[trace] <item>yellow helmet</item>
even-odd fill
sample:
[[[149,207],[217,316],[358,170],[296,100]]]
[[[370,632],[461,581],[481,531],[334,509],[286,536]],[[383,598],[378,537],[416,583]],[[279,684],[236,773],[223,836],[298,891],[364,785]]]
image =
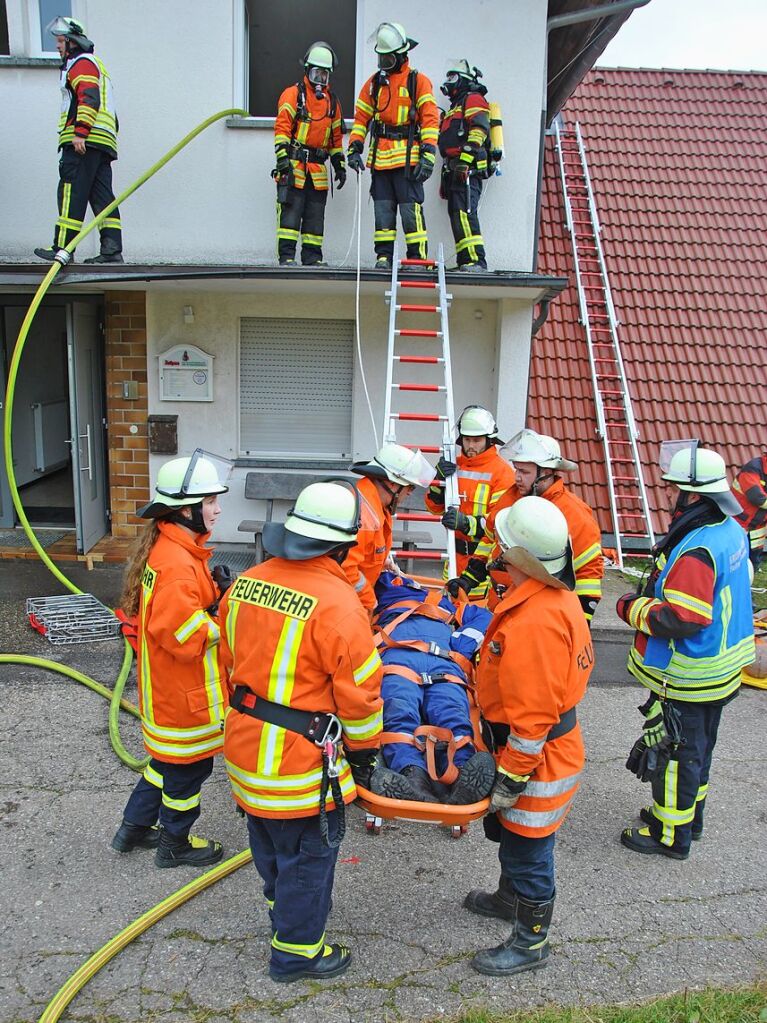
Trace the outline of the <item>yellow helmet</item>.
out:
[[[179,457],[164,463],[159,469],[153,500],[136,511],[136,516],[146,518],[163,518],[173,509],[199,504],[207,496],[226,493],[229,488],[222,480],[227,479],[232,467],[232,462],[198,448],[191,456]]]
[[[412,450],[395,443],[386,443],[379,450],[374,458],[369,462],[354,463],[350,469],[359,475],[388,480],[401,486],[414,486],[427,487],[434,478],[434,469],[419,449]]]
[[[567,520],[559,509],[552,502],[537,496],[528,496],[519,499],[510,507],[504,508],[497,514],[495,522],[495,533],[505,561],[529,576],[556,588],[573,588],[572,557]],[[569,577],[566,582],[560,577],[566,573]]]
[[[284,523],[265,523],[263,533],[264,547],[270,554],[290,560],[305,560],[322,555],[337,547],[354,543],[360,526],[360,508],[359,495],[353,483],[347,480],[337,479],[308,484],[299,494]]]

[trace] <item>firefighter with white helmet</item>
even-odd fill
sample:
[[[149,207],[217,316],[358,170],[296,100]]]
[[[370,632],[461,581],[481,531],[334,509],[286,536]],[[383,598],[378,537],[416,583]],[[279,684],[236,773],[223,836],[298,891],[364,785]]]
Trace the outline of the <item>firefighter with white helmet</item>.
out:
[[[58,132],[59,164],[58,213],[52,248],[35,248],[35,256],[52,262],[58,254],[81,230],[88,204],[96,216],[115,200],[112,184],[112,163],[117,157],[118,122],[111,79],[102,61],[93,54],[94,46],[81,22],[69,16],[57,16],[48,25],[46,31],[55,37],[57,49],[61,58],[60,83],[62,101]],[[116,207],[100,226],[100,255],[85,259],[84,263],[123,263],[120,212]]]
[[[416,487],[427,487],[433,478],[434,469],[419,450],[412,450],[396,443],[385,443],[371,461],[353,463],[351,471],[365,478],[359,485],[362,510],[362,523],[357,539],[357,545],[350,553],[344,564],[344,570],[365,608],[372,613],[376,603],[374,587],[391,552],[393,517],[400,499]]]
[[[697,440],[662,444],[660,462],[664,479],[679,489],[668,532],[653,550],[653,567],[642,590],[624,595],[616,602],[618,615],[636,630],[627,670],[650,691],[647,702],[639,708],[645,718],[642,737],[635,743],[626,766],[642,780],[651,780],[653,803],[639,812],[644,826],[624,829],[620,842],[632,851],[684,860],[689,856],[691,841],[702,837],[711,762],[723,707],[739,693],[741,670],[755,659],[747,535],[734,519],[742,510],[729,486],[724,460],[718,452],[700,447]]]
[[[407,258],[425,259],[428,255],[427,236],[423,211],[424,185],[433,172],[438,138],[439,118],[431,81],[422,73],[410,67],[408,54],[417,44],[399,22],[382,22],[371,37],[380,69],[364,83],[357,99],[347,156],[349,168],[359,174],[366,168],[362,157],[366,136],[371,133],[366,165],[371,169],[371,195],[374,203],[376,269],[391,270],[396,232],[396,215],[399,207],[405,237]]]
[[[486,517],[506,491],[515,484],[515,472],[512,466],[499,455],[497,447],[501,443],[495,418],[489,410],[479,405],[469,405],[459,415],[456,425],[460,450],[455,464],[441,456],[436,466],[436,476],[426,494],[426,506],[429,511],[442,516],[441,520],[447,529],[455,530],[456,562],[459,574],[465,571],[484,534]],[[457,472],[460,503],[458,507],[445,508],[444,480]],[[470,591],[471,599],[482,599],[486,594],[490,583],[485,579]]]
[[[511,921],[512,933],[500,946],[478,952],[471,964],[482,974],[506,976],[544,965],[549,953],[548,936],[555,896],[554,848],[556,833],[572,805],[584,764],[584,745],[575,709],[584,694],[594,661],[589,631],[574,590],[575,581],[567,520],[555,504],[538,496],[526,496],[496,513],[495,534],[508,570],[509,585],[486,632],[477,668],[477,695],[482,715],[492,735],[497,771],[485,828],[487,837],[499,843],[500,879],[496,892],[473,890],[465,897],[464,906],[478,915]]]
[[[516,482],[498,501],[487,517],[484,534],[473,557],[461,576],[451,582],[453,588],[459,586],[468,590],[485,580],[489,573],[497,596],[501,594],[506,582],[502,567],[490,569],[498,554],[494,531],[495,518],[502,508],[510,507],[523,496],[540,496],[558,506],[567,519],[573,548],[577,595],[589,623],[600,600],[604,565],[601,548],[601,531],[592,510],[566,487],[560,473],[575,471],[577,464],[562,456],[560,446],[554,438],[529,429],[522,429],[500,451],[501,456],[513,464],[516,472]]]
[[[207,564],[213,552],[206,544],[221,510],[218,498],[229,489],[225,481],[231,469],[230,461],[197,449],[192,456],[172,459],[159,469],[153,499],[136,514],[152,521],[138,541],[127,570],[121,608],[130,617],[138,612],[137,657],[139,705],[144,744],[150,759],[125,808],[122,823],[111,844],[123,854],[137,848],[156,848],[155,862],[158,867],[201,866],[218,861],[224,852],[220,843],[188,835],[200,812],[201,786],[212,772],[214,755],[223,749],[222,729],[227,703],[226,692],[218,664],[219,628],[216,615],[220,598],[232,579],[226,566],[217,566],[212,575]]]
[[[360,523],[360,500],[350,481],[329,480],[304,487],[284,523],[266,523],[263,540],[271,559],[244,572],[221,601],[222,660],[232,694],[225,730],[224,751],[234,798],[246,815],[252,857],[260,875],[272,925],[270,975],[277,982],[335,978],[348,968],[352,954],[345,945],[324,940],[338,849],[344,833],[345,805],[356,797],[356,782],[377,792],[377,775],[385,780],[389,769],[375,767],[382,725],[381,665],[366,615],[344,573],[343,564],[356,541]]]
[[[310,46],[301,62],[304,72],[302,79],[285,89],[280,95],[274,129],[276,165],[273,175],[277,183],[278,259],[281,266],[295,266],[298,241],[301,237],[301,263],[306,266],[325,266],[322,253],[325,211],[329,186],[328,159],[333,169],[336,185],[340,190],[346,181],[346,168],[342,142],[343,121],[340,102],[330,86],[330,79],[338,64],[335,52],[327,42],[320,40]]]

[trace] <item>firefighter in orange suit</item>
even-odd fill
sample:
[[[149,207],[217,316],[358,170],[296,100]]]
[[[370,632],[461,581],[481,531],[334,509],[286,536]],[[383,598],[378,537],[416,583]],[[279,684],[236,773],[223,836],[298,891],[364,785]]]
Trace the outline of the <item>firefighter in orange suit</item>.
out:
[[[278,227],[277,231],[278,257],[281,266],[295,266],[298,238],[302,240],[301,261],[304,266],[325,266],[322,257],[325,210],[330,177],[325,163],[330,160],[338,189],[342,188],[346,179],[346,168],[342,145],[342,113],[339,101],[329,86],[331,74],[338,64],[335,52],[326,42],[319,41],[312,44],[303,59],[304,77],[284,90],[279,98],[274,130],[275,140]]]
[[[573,588],[575,584],[566,518],[552,502],[530,495],[497,513],[496,532],[511,582],[486,632],[477,672],[477,696],[495,748],[497,775],[491,795],[490,814],[485,820],[486,836],[499,843],[500,879],[496,892],[471,891],[463,903],[472,913],[512,921],[512,933],[500,946],[478,952],[471,964],[484,975],[506,976],[544,965],[549,954],[548,937],[555,896],[554,849],[556,833],[572,805],[585,760],[582,736],[575,708],[584,695],[594,660],[589,630]]]
[[[504,567],[495,564],[499,552],[495,539],[495,518],[503,508],[512,506],[522,496],[540,496],[553,503],[561,510],[567,520],[573,551],[577,593],[586,619],[590,623],[602,595],[602,580],[604,573],[604,561],[601,549],[601,533],[593,512],[583,501],[567,489],[558,472],[576,470],[576,463],[562,457],[558,442],[554,438],[525,429],[521,431],[501,449],[501,454],[515,465],[516,483],[498,502],[488,515],[484,535],[463,575],[450,582],[449,588],[460,586],[468,591],[480,581],[490,575],[494,592],[490,597],[489,606],[494,607],[508,584]]]
[[[392,522],[399,500],[416,486],[426,487],[433,478],[434,470],[419,450],[413,451],[395,443],[387,443],[382,446],[372,461],[355,463],[352,467],[352,471],[366,478],[358,485],[361,498],[361,527],[357,537],[357,544],[350,552],[343,565],[344,571],[365,608],[371,613],[376,604],[374,587],[390,555],[392,543]]]
[[[398,22],[382,22],[374,34],[379,70],[366,81],[358,96],[348,150],[348,166],[358,174],[366,168],[362,156],[366,134],[370,132],[367,166],[371,169],[371,194],[374,204],[376,269],[391,270],[396,232],[396,214],[399,207],[406,244],[407,257],[425,259],[428,254],[426,226],[423,214],[424,184],[433,173],[438,138],[439,118],[431,81],[422,73],[410,67],[408,54],[417,44]]]
[[[736,475],[732,489],[742,510],[735,520],[749,533],[749,557],[756,572],[764,556],[767,537],[767,452],[752,459],[743,466]]]
[[[375,765],[382,727],[381,662],[372,639],[368,619],[341,567],[359,528],[359,499],[353,484],[323,482],[310,484],[300,493],[284,524],[268,523],[264,529],[264,546],[273,558],[241,574],[221,603],[222,657],[232,696],[225,731],[225,760],[235,800],[245,813],[254,863],[262,879],[272,925],[270,976],[277,982],[329,978],[341,974],[350,965],[351,951],[341,943],[325,943],[325,927],[330,905],[338,848],[344,833],[344,806],[356,797],[355,782],[376,790]]]
[[[156,848],[155,862],[158,867],[201,866],[218,861],[224,852],[221,843],[189,836],[191,826],[200,814],[201,786],[212,772],[214,755],[222,750],[226,695],[218,664],[219,628],[216,615],[221,593],[231,580],[227,571],[214,570],[217,582],[207,565],[213,551],[205,546],[220,511],[218,495],[229,490],[223,483],[232,463],[197,449],[192,457],[175,458],[160,467],[153,500],[136,514],[153,522],[141,538],[127,570],[122,606],[129,616],[139,612],[137,661],[139,705],[144,743],[150,759],[125,808],[123,821],[111,844],[120,853],[139,848]]]
[[[464,409],[457,420],[458,441],[461,451],[455,464],[441,457],[436,465],[436,477],[426,493],[426,508],[435,514],[443,513],[441,521],[446,528],[456,531],[455,544],[457,571],[463,573],[484,534],[486,517],[506,491],[515,484],[515,472],[512,466],[498,454],[496,445],[500,443],[497,434],[497,425],[491,412],[481,406],[471,405]],[[457,468],[460,507],[445,509],[444,479],[455,473]],[[490,583],[485,580],[469,592],[472,600],[484,599]]]

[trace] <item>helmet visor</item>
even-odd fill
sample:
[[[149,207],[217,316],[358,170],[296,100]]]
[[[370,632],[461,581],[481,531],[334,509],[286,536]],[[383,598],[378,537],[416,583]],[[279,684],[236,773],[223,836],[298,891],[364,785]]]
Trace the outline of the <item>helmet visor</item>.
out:
[[[696,460],[697,452],[700,442],[697,438],[690,439],[668,440],[661,443],[658,460],[661,472],[665,474],[669,472],[673,458],[681,450],[690,449],[690,458],[688,474],[688,482],[693,483],[696,478]]]
[[[50,21],[46,27],[45,31],[54,36],[68,36],[74,34],[80,35],[84,34],[84,28],[67,17],[57,16]]]
[[[344,477],[330,477],[321,481],[325,483],[332,483],[344,486],[353,493],[355,501],[353,517],[352,521],[342,521],[328,516],[316,515],[296,511],[295,506],[289,510],[288,517],[328,528],[349,535],[350,539],[355,537],[361,527],[361,507],[359,491],[353,482]]]
[[[198,448],[191,457],[181,486],[177,492],[171,493],[159,487],[155,488],[158,493],[171,498],[180,499],[197,496],[201,498],[213,494],[227,492],[229,488],[227,484],[233,469],[233,461]]]

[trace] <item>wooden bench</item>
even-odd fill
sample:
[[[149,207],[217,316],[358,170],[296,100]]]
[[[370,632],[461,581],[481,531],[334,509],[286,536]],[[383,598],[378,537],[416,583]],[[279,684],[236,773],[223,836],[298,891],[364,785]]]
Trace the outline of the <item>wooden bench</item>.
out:
[[[362,477],[347,471],[319,470],[267,470],[247,473],[244,492],[246,499],[266,501],[265,519],[247,519],[239,523],[238,531],[253,534],[255,546],[255,564],[264,561],[263,530],[265,523],[273,521],[275,502],[294,502],[304,487],[335,475],[358,483]],[[431,539],[430,532],[408,529],[409,523],[405,522],[402,527],[393,529],[393,547],[407,550],[429,543]],[[423,490],[417,489],[400,503],[401,510],[424,511]]]

